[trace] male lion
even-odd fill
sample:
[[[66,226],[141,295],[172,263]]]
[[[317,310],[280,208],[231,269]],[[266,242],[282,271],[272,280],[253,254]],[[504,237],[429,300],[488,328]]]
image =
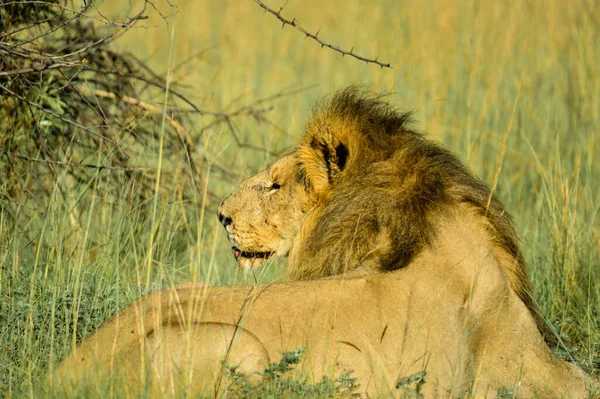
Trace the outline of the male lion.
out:
[[[331,279],[251,286],[209,287],[199,284],[176,287],[151,294],[138,300],[96,330],[58,368],[52,381],[66,394],[79,393],[82,386],[94,386],[84,392],[97,392],[100,397],[113,391],[119,396],[221,397],[231,385],[223,362],[250,376],[263,371],[268,364],[279,360],[280,352],[306,348],[305,357],[298,370],[315,381],[349,371],[358,384],[358,392],[375,397],[402,397],[403,392],[395,387],[404,378],[425,371],[425,382],[420,391],[426,398],[493,397],[503,389],[522,398],[585,398],[592,381],[577,367],[556,358],[544,342],[529,311],[513,291],[486,238],[471,231],[478,221],[455,214],[439,226],[446,242],[435,256],[425,251],[406,267],[387,273],[344,279]],[[456,254],[456,246],[472,250],[465,259]],[[480,234],[485,227],[480,225],[475,232]]]
[[[221,396],[232,382],[223,375],[226,363],[251,376],[278,358],[281,351],[307,348],[299,370],[313,380],[347,371],[358,380],[359,392],[374,395],[403,395],[396,385],[404,378],[424,371],[425,384],[417,389],[426,397],[494,397],[503,388],[520,397],[586,397],[594,383],[580,368],[554,357],[539,331],[547,330],[534,306],[512,222],[486,186],[469,173],[454,156],[405,127],[409,116],[399,113],[377,97],[352,88],[337,94],[317,110],[298,149],[246,182],[219,206],[219,216],[234,246],[233,253],[244,268],[259,267],[270,255],[289,256],[287,268],[292,280],[312,280],[252,286],[210,287],[199,284],[176,287],[143,297],[112,318],[89,337],[58,368],[54,381],[66,388],[86,382],[123,380],[133,394]]]
[[[220,204],[218,214],[232,244],[234,256],[245,270],[261,266],[272,255],[289,256],[286,269],[290,280],[307,280],[353,272],[364,274],[396,270],[407,266],[422,253],[439,254],[438,246],[447,244],[440,234],[440,224],[450,216],[467,219],[475,216],[485,227],[484,235],[491,244],[491,258],[500,264],[513,290],[531,312],[547,342],[554,342],[554,335],[539,315],[531,295],[532,287],[525,271],[524,261],[511,217],[485,184],[470,172],[456,156],[408,127],[409,114],[399,112],[379,97],[351,87],[337,93],[318,107],[307,126],[305,136],[295,151],[283,157],[267,169],[248,179]],[[465,248],[458,246],[456,256],[468,256],[459,252]]]

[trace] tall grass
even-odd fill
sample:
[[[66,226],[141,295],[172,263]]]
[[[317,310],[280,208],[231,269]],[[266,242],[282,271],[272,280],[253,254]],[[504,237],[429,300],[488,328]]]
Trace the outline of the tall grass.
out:
[[[381,69],[321,48],[288,27],[284,29],[251,0],[177,1],[177,14],[168,27],[155,11],[144,27],[128,34],[114,45],[146,59],[154,68],[189,86],[185,93],[197,103],[213,109],[230,109],[291,88],[313,87],[278,100],[270,115],[273,125],[259,123],[251,118],[236,118],[234,129],[240,141],[269,149],[268,153],[239,147],[227,127],[204,131],[207,121],[199,115],[194,126],[186,126],[197,147],[209,155],[204,166],[204,186],[193,189],[205,207],[195,208],[178,196],[179,187],[197,184],[186,172],[184,160],[161,157],[159,143],[149,143],[146,162],[154,168],[162,158],[163,166],[182,172],[156,188],[154,202],[140,200],[135,180],[116,195],[107,194],[96,184],[67,185],[59,173],[48,198],[39,199],[44,210],[25,222],[22,232],[8,228],[20,214],[9,214],[0,200],[0,396],[33,396],[37,380],[99,324],[142,293],[181,281],[200,280],[216,284],[233,284],[245,281],[234,265],[227,242],[213,214],[217,199],[230,191],[239,180],[265,166],[278,154],[290,149],[301,134],[312,103],[322,95],[349,84],[363,83],[378,91],[391,92],[390,100],[401,108],[413,110],[416,126],[460,155],[471,169],[491,185],[516,220],[539,306],[566,343],[559,355],[572,359],[594,373],[600,374],[600,117],[600,11],[593,0],[535,2],[518,0],[509,3],[460,0],[349,2],[340,0],[289,2],[282,12],[329,41],[393,64],[394,69]],[[138,3],[132,0],[125,6],[120,2],[104,2],[99,6],[104,15],[124,15]],[[274,262],[251,280],[270,281],[281,279],[281,262]],[[97,180],[110,179],[115,171],[99,170]],[[155,2],[165,16],[171,13],[168,3]],[[235,178],[225,180],[216,168],[228,169]],[[270,1],[277,10],[283,2]],[[159,105],[165,98],[150,98]],[[167,62],[172,51],[173,69]]]

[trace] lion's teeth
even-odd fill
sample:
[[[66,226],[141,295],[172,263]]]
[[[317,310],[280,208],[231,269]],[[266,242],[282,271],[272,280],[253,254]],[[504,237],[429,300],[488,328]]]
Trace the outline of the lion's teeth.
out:
[[[248,273],[251,270],[252,266],[250,259],[246,258],[241,258],[241,259],[239,263],[241,268],[243,269],[244,273]]]

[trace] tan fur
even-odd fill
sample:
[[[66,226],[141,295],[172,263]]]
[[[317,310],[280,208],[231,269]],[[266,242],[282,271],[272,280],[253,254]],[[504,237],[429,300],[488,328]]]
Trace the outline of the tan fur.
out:
[[[466,170],[456,157],[405,126],[409,115],[399,113],[379,98],[351,88],[337,94],[317,109],[298,148],[244,183],[219,205],[219,216],[243,268],[260,267],[269,255],[288,256],[287,270],[291,280],[312,280],[268,285],[224,287],[182,286],[143,297],[103,325],[60,365],[53,381],[66,387],[86,381],[94,383],[106,376],[122,378],[137,392],[146,389],[155,394],[222,394],[227,387],[220,359],[250,374],[279,359],[280,352],[304,347],[308,350],[300,369],[314,380],[351,370],[362,392],[372,395],[400,395],[395,388],[398,379],[424,370],[428,373],[423,388],[424,397],[457,397],[471,390],[474,397],[494,397],[500,387],[513,388],[519,397],[585,397],[592,382],[579,368],[554,357],[539,331],[548,332],[533,303],[518,240],[509,216],[484,184]]]
[[[221,359],[249,374],[264,370],[266,363],[279,361],[281,351],[308,348],[298,370],[313,380],[350,371],[359,384],[359,392],[373,396],[401,396],[395,385],[399,379],[424,370],[428,373],[422,391],[425,397],[457,397],[472,389],[473,397],[495,397],[499,388],[513,389],[518,397],[584,398],[592,382],[579,368],[555,358],[544,342],[529,311],[511,288],[502,267],[495,259],[492,246],[482,233],[484,229],[477,216],[465,217],[469,209],[437,220],[443,244],[437,247],[437,253],[421,253],[407,267],[387,273],[347,279],[333,278],[312,281],[252,286],[216,287],[189,285],[151,294],[137,301],[102,326],[59,366],[52,381],[67,392],[86,383],[107,388],[106,378],[122,378],[133,396],[147,389],[151,396],[166,396],[224,393],[231,381],[222,375]]]
[[[353,272],[369,273],[386,272],[404,267],[423,251],[435,255],[438,246],[445,244],[439,235],[438,216],[467,209],[476,213],[486,227],[482,233],[493,246],[493,253],[505,272],[512,289],[530,310],[548,343],[556,341],[554,335],[540,316],[531,295],[532,287],[527,275],[518,239],[510,216],[484,183],[466,169],[457,157],[408,127],[409,114],[399,112],[380,97],[351,87],[337,93],[318,107],[308,123],[304,137],[296,150],[276,162],[264,171],[250,178],[220,204],[219,213],[233,245],[246,253],[260,252],[289,257],[286,268],[289,280],[307,280]],[[247,259],[241,255],[238,259],[245,270],[261,266],[268,256]],[[273,183],[279,188],[271,191]]]

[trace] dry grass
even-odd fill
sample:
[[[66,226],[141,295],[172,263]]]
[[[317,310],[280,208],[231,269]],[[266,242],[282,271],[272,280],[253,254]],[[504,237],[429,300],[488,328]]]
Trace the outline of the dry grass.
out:
[[[496,189],[499,197],[515,218],[541,309],[569,345],[570,353],[561,353],[599,374],[600,361],[600,184],[600,21],[598,5],[593,0],[532,2],[418,1],[289,1],[282,15],[299,20],[303,27],[325,40],[392,64],[393,69],[381,69],[325,49],[288,26],[284,30],[273,16],[265,13],[251,0],[177,1],[177,14],[168,24],[153,10],[144,26],[122,37],[115,46],[138,55],[166,77],[170,49],[173,53],[173,81],[188,85],[183,92],[208,109],[229,110],[287,90],[306,87],[311,89],[277,99],[269,116],[273,125],[246,118],[235,119],[234,127],[240,140],[271,152],[238,147],[226,125],[216,130],[203,131],[208,119],[197,115],[194,126],[184,126],[196,145],[214,164],[202,164],[209,185],[195,190],[208,206],[197,210],[160,189],[154,225],[162,226],[151,239],[149,234],[153,221],[141,217],[145,204],[135,203],[135,187],[124,187],[121,198],[108,198],[88,187],[80,188],[71,204],[56,198],[48,205],[49,212],[30,224],[43,235],[34,239],[6,230],[6,217],[0,209],[0,235],[5,238],[0,249],[1,323],[16,319],[10,327],[0,327],[0,375],[4,375],[0,395],[27,394],[47,368],[49,358],[65,356],[71,344],[137,295],[146,278],[142,265],[149,262],[147,248],[137,246],[138,241],[153,243],[151,287],[192,279],[205,279],[217,284],[242,282],[213,212],[215,199],[206,193],[224,196],[238,181],[272,161],[275,155],[291,148],[303,132],[306,117],[316,99],[336,89],[357,83],[391,94],[389,99],[403,109],[413,109],[416,126],[460,155],[470,168]],[[98,7],[107,16],[129,16],[139,3],[103,2]],[[72,226],[72,212],[88,212],[91,225]],[[148,164],[155,166],[159,148],[153,144],[148,150]],[[275,264],[259,278],[266,280],[280,278]],[[215,164],[227,168],[234,176],[228,180],[215,172]],[[155,1],[164,16],[173,13],[166,2]],[[183,185],[192,184],[185,172],[173,177]],[[160,107],[165,97],[142,99]],[[185,164],[185,160],[163,159],[169,165]],[[268,1],[277,10],[284,1]]]

